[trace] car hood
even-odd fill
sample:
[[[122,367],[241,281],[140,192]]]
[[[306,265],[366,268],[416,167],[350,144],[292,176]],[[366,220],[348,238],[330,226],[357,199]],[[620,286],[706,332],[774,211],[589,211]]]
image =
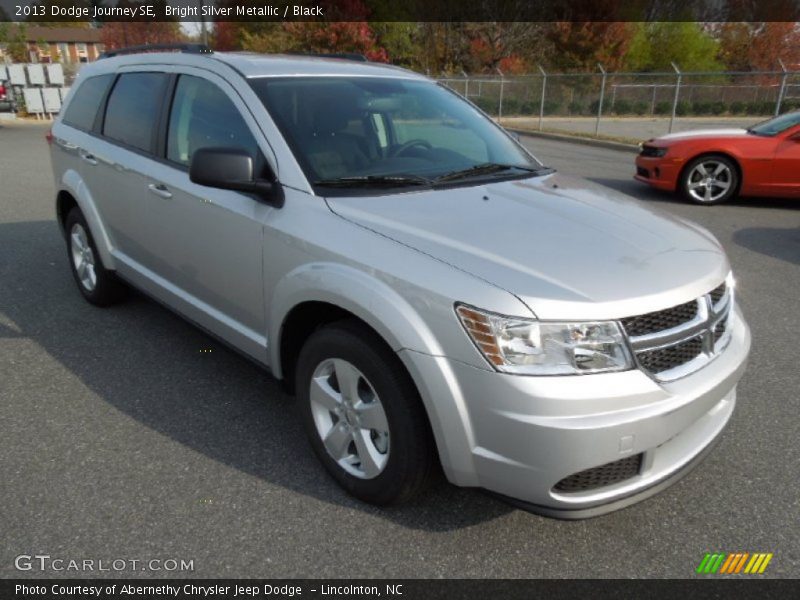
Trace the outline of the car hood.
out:
[[[331,210],[339,216],[433,257],[516,295],[541,319],[584,319],[617,318],[672,306],[708,292],[720,283],[730,269],[722,247],[706,229],[660,212],[602,186],[556,174],[475,186],[366,197],[327,197]]]
[[[675,141],[702,138],[739,137],[750,137],[746,129],[732,128],[725,129],[722,128],[718,129],[701,129],[669,134],[655,138],[654,141]]]

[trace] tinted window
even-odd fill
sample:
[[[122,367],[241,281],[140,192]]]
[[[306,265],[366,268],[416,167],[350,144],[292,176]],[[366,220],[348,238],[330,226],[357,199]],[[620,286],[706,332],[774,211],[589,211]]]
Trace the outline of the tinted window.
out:
[[[107,74],[86,79],[77,89],[63,117],[63,121],[70,125],[87,131],[92,129],[100,105],[108,87],[113,79],[113,74]]]
[[[238,148],[247,151],[255,160],[258,156],[257,144],[246,123],[236,107],[220,88],[206,80],[191,76],[181,76],[176,87],[170,118],[167,142],[167,159],[187,166],[194,152],[199,149],[209,147],[220,148]]]
[[[128,73],[120,76],[111,93],[107,106],[103,133],[107,137],[145,151],[150,151],[158,119],[161,100],[164,95],[167,78],[164,74],[152,73]]]

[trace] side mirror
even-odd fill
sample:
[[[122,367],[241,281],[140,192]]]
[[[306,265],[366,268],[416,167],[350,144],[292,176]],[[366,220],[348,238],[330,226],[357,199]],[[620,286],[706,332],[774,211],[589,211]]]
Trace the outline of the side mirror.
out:
[[[276,187],[272,182],[254,178],[253,159],[247,152],[241,149],[219,148],[203,148],[194,152],[189,169],[189,176],[191,181],[200,185],[255,194],[279,207],[283,204],[282,195],[276,194]]]

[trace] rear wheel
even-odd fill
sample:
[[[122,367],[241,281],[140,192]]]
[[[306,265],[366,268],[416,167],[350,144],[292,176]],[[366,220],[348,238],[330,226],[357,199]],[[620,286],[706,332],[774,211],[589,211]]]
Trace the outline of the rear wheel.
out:
[[[681,183],[682,192],[687,199],[698,204],[710,205],[724,202],[736,196],[739,185],[739,178],[736,166],[732,160],[724,156],[718,155],[709,155],[699,157],[688,164],[683,173]]]
[[[70,211],[65,222],[66,239],[71,270],[80,292],[87,301],[98,306],[107,306],[117,302],[123,298],[125,293],[125,288],[112,271],[106,270],[103,266],[87,223],[81,211],[76,207]]]
[[[356,321],[341,321],[318,330],[308,339],[300,353],[296,373],[296,387],[300,409],[313,451],[328,471],[345,490],[363,501],[381,505],[407,501],[426,488],[435,472],[436,460],[432,436],[418,392],[397,356],[371,331]]]

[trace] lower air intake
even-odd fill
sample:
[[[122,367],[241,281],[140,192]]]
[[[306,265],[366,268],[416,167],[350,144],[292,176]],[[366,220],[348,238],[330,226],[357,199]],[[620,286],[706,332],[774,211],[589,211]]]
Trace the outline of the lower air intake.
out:
[[[556,484],[553,489],[558,492],[565,493],[574,493],[592,490],[615,484],[635,476],[639,473],[643,457],[641,453],[633,456],[579,472],[563,479]]]

